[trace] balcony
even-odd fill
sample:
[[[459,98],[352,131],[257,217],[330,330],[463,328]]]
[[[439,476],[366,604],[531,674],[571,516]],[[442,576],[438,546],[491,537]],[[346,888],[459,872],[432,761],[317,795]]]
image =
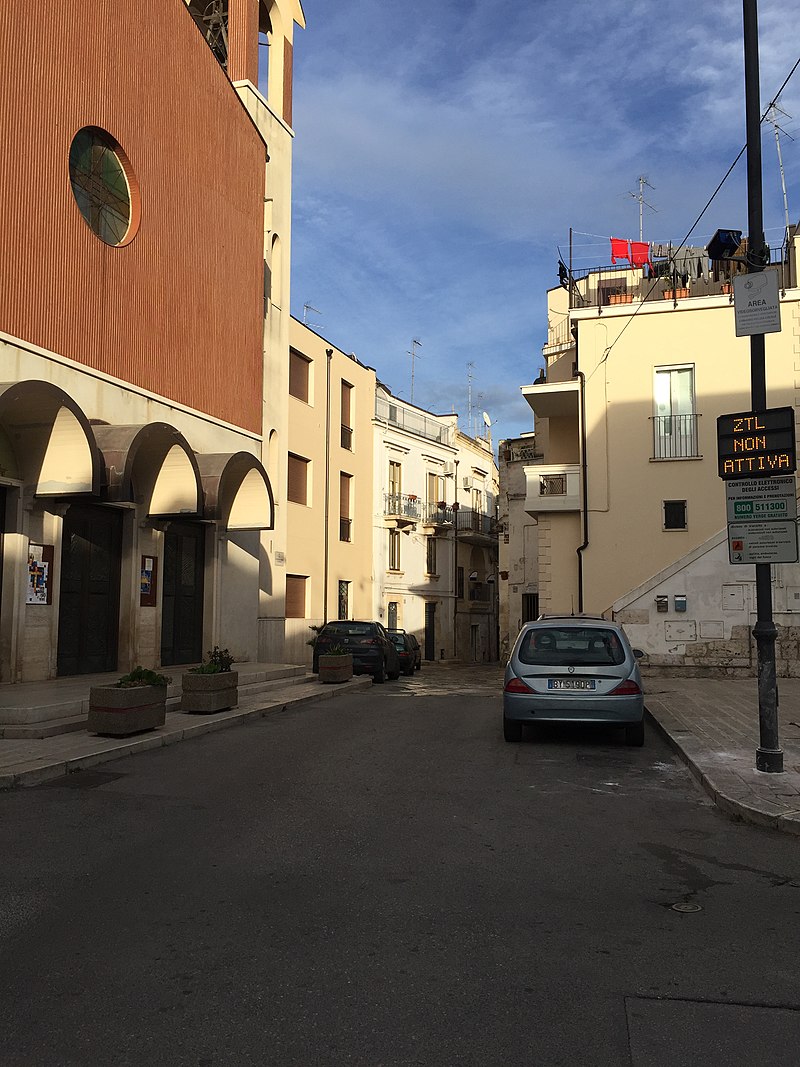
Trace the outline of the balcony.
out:
[[[561,382],[528,385],[521,388],[522,395],[529,404],[537,418],[547,418],[570,417],[577,420],[579,408],[580,384],[575,378]]]
[[[581,507],[581,474],[579,465],[542,465],[526,468],[526,490],[525,511],[532,515],[543,512],[556,512],[579,511]]]
[[[653,460],[668,460],[700,457],[698,438],[698,414],[659,416],[653,417]]]
[[[492,543],[496,543],[498,538],[497,523],[495,516],[482,512],[464,508],[460,508],[455,511],[457,535],[460,541],[486,546]]]
[[[410,410],[397,403],[377,397],[375,404],[375,413],[377,418],[386,421],[388,424],[415,434],[426,439],[447,445],[452,444],[454,434],[453,427],[436,420],[434,417],[428,416],[417,410]]]
[[[427,503],[422,505],[422,521],[423,525],[441,527],[453,527],[453,509],[444,502],[438,503]]]
[[[384,494],[384,520],[391,520],[390,524],[398,527],[407,526],[421,521],[422,517],[423,505],[418,496],[394,493]]]

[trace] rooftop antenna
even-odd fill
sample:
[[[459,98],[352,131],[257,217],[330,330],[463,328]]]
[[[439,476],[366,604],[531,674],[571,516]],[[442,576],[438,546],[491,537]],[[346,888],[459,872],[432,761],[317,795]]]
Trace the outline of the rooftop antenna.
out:
[[[475,363],[471,361],[466,364],[468,375],[468,427],[469,433],[472,437],[473,420],[472,399],[472,384],[474,377],[473,372]]]
[[[421,347],[422,343],[417,337],[412,340],[412,346],[411,351],[407,350],[407,354],[411,356],[411,380],[410,401],[413,405],[414,399],[415,364],[416,358],[420,358],[417,353],[417,348]]]
[[[308,325],[307,320],[307,315],[309,311],[313,312],[317,315],[321,315],[321,312],[310,304],[311,303],[306,302],[303,306],[303,317],[302,321],[304,325]]]
[[[644,199],[644,186],[655,189],[649,182],[646,176],[640,175],[637,180],[639,185],[639,190],[638,194],[629,191],[628,195],[637,201],[639,206],[639,241],[642,242],[643,238],[643,206],[647,206],[652,211],[658,211]]]
[[[790,226],[788,203],[784,170],[779,133],[782,133],[791,140],[795,140],[778,124],[777,114],[789,119],[792,117],[775,103],[768,108],[765,119],[773,125],[776,143],[784,205],[787,240]]]

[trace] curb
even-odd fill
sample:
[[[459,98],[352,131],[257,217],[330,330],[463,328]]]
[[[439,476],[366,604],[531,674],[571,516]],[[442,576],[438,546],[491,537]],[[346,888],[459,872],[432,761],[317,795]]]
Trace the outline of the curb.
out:
[[[800,836],[800,811],[795,810],[770,812],[749,803],[727,790],[728,787],[721,785],[695,761],[689,751],[646,706],[645,713],[647,720],[667,742],[671,748],[680,758],[720,811],[737,821],[741,821],[758,827],[776,830],[796,836]]]
[[[331,699],[343,692],[351,692],[371,688],[373,680],[368,676],[358,676],[347,682],[334,685],[320,685],[319,690],[291,696],[288,690],[286,696],[266,702],[255,700],[254,706],[234,709],[206,716],[198,716],[199,722],[170,728],[169,722],[157,732],[122,739],[112,747],[103,747],[108,739],[87,735],[87,752],[68,758],[43,757],[30,761],[17,771],[0,774],[0,790],[34,786],[105,763],[164,747],[227,728],[240,725],[249,720],[266,717],[271,711],[283,711],[290,707]],[[95,743],[101,746],[93,751]],[[74,739],[75,734],[66,735]]]

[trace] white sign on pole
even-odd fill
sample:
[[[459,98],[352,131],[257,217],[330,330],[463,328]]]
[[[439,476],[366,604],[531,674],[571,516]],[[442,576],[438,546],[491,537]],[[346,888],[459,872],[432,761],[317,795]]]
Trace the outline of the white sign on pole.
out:
[[[787,520],[774,520],[769,522],[757,521],[733,523],[728,524],[729,559],[732,564],[779,563],[792,563],[798,561],[798,539],[796,522]]]
[[[748,521],[793,520],[797,517],[796,487],[794,475],[776,477],[732,479],[726,482],[727,522]]]
[[[780,332],[781,328],[777,270],[767,270],[759,272],[734,275],[733,282],[735,325],[736,337],[776,332]]]

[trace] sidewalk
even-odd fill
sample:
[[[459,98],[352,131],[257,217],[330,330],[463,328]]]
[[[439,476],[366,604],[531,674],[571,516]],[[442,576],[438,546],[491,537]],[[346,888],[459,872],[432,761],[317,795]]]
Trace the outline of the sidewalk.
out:
[[[755,755],[759,742],[758,695],[756,679],[694,679],[650,678],[644,677],[646,704],[651,721],[681,757],[721,810],[750,823],[800,835],[800,679],[779,679],[779,736],[784,755],[784,773],[765,773],[755,770]]]

